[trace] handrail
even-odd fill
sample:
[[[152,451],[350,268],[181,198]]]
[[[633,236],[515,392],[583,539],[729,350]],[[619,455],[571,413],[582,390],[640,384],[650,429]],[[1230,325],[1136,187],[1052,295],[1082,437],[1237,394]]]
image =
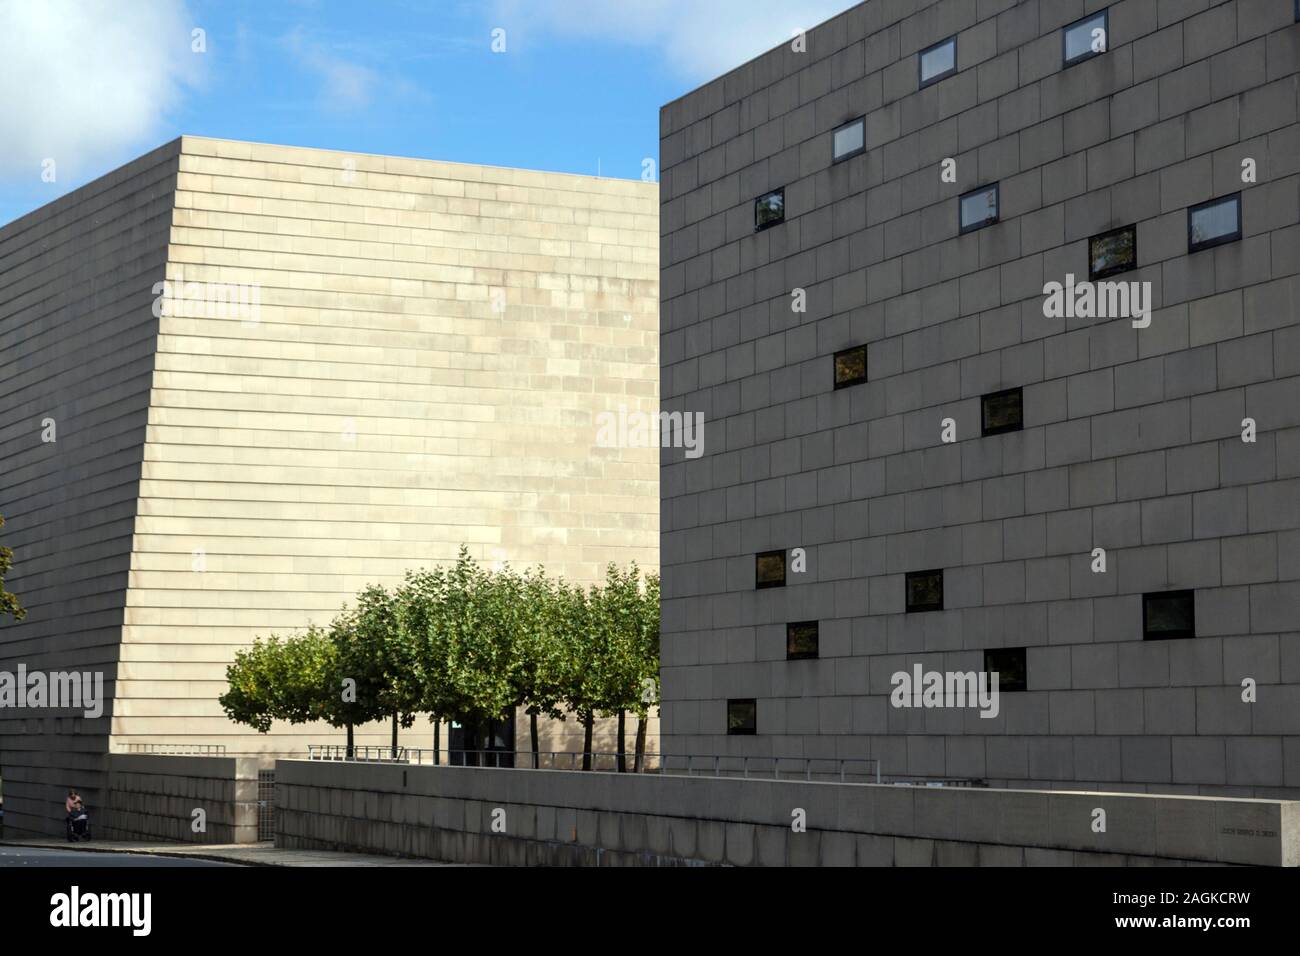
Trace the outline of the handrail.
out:
[[[666,755],[663,765],[665,773],[683,773],[688,776],[703,772],[713,776],[740,776],[744,778],[771,779],[837,780],[841,782],[883,782],[879,758],[834,758],[704,754],[688,754],[679,756]],[[674,761],[684,762],[680,768],[675,770],[672,765]]]
[[[179,756],[184,755],[224,756],[227,748],[222,744],[179,744],[157,743],[126,743],[126,753],[138,753]]]
[[[644,753],[642,757],[642,772],[765,779],[837,780],[841,782],[882,783],[880,760],[876,758],[777,757],[711,754],[666,755],[659,753]],[[308,745],[308,759],[358,762],[470,766],[492,769],[534,769],[534,753],[530,751],[443,749],[438,750],[378,745],[354,745],[349,756],[347,744]],[[584,754],[580,751],[538,751],[536,763],[539,770],[580,770],[585,762],[594,770],[616,769],[620,755],[630,772],[636,758],[633,753],[620,754],[600,751]]]
[[[437,750],[386,745],[354,745],[349,756],[347,745],[343,744],[308,745],[308,758],[314,760],[348,760],[355,762],[461,765],[507,768],[532,769],[533,751],[525,751],[443,748]],[[538,769],[559,770],[580,770],[584,755],[579,751],[538,751]],[[611,752],[588,752],[592,764],[609,763],[616,767],[620,756],[629,769],[635,764],[635,752],[628,752],[622,755]],[[655,753],[642,753],[643,769],[657,760],[659,755]]]

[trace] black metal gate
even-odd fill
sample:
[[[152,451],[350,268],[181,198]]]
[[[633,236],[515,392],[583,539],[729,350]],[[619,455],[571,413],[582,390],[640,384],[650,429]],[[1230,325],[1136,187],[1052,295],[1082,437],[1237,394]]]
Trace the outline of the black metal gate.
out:
[[[258,841],[273,841],[275,832],[275,770],[258,770]]]

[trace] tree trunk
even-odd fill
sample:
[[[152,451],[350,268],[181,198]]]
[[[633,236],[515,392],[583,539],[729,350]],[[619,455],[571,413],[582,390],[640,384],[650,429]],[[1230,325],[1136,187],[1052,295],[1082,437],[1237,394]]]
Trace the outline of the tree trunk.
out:
[[[643,770],[646,740],[647,736],[648,714],[638,718],[635,747],[634,772],[639,773]]]
[[[618,713],[617,723],[616,766],[616,772],[621,773],[626,773],[625,710],[621,708]]]
[[[398,738],[398,714],[395,710],[392,716],[391,731],[391,758],[395,760],[397,756]]]
[[[530,731],[531,745],[533,757],[533,769],[539,769],[539,741],[538,720],[536,712],[530,715]]]
[[[592,769],[592,748],[594,717],[594,712],[588,712],[583,716],[584,732],[583,771],[589,771]]]
[[[433,761],[434,765],[440,765],[440,738],[441,724],[440,720],[434,720],[434,748]]]
[[[346,760],[350,761],[354,759],[355,752],[354,743],[354,730],[353,725],[349,722],[346,726],[347,735],[346,738]]]

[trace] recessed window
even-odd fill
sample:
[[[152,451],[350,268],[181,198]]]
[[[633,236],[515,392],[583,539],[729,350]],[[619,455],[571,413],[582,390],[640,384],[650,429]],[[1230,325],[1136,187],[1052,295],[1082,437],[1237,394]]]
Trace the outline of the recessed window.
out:
[[[960,234],[979,229],[997,222],[999,215],[999,188],[998,183],[965,193],[959,198]]]
[[[819,656],[819,622],[815,621],[792,623],[787,625],[787,660],[795,660],[814,659]]]
[[[1023,426],[1023,391],[1018,387],[981,396],[981,417],[982,435],[987,436],[1021,430]]]
[[[1135,269],[1137,264],[1136,257],[1137,234],[1135,225],[1130,225],[1092,237],[1089,241],[1089,278],[1095,280]]]
[[[919,52],[919,85],[923,87],[956,73],[956,37],[953,36]]]
[[[755,230],[760,230],[771,227],[784,221],[784,188],[767,193],[755,201]]]
[[[1063,29],[1063,60],[1065,67],[1105,53],[1108,48],[1109,35],[1108,24],[1108,11],[1101,11],[1069,25]]]
[[[1295,5],[1295,18],[1296,22],[1300,22],[1300,0],[1296,0]]]
[[[997,685],[999,692],[1019,692],[1027,690],[1026,648],[999,648],[984,650],[984,669],[990,676],[995,673],[999,676]]]
[[[865,151],[865,126],[863,118],[859,118],[836,129],[833,133],[833,162],[839,162]]]
[[[765,588],[785,586],[785,552],[781,550],[760,553],[756,555],[756,588],[760,589]]]
[[[1175,591],[1143,594],[1143,640],[1149,640],[1195,638],[1194,592],[1190,590]]]
[[[756,735],[756,699],[733,699],[727,701],[727,734],[732,735]]]
[[[867,379],[867,347],[863,345],[835,353],[834,358],[834,388],[838,389],[865,383]]]
[[[906,574],[906,611],[910,613],[943,609],[943,571],[939,569],[919,572],[910,572]]]
[[[1188,213],[1188,233],[1189,253],[1239,240],[1242,233],[1240,193],[1191,207]]]

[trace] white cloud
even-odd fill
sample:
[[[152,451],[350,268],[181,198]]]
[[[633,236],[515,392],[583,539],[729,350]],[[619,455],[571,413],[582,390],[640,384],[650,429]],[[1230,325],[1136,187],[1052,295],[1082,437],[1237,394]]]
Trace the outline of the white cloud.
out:
[[[191,30],[196,27],[182,0],[154,0],[144,3],[103,0],[0,0],[0,175],[40,175],[42,161],[55,159],[60,183],[93,174],[146,147],[158,146],[165,138],[165,117],[181,102],[187,87],[200,82],[205,56],[191,52]]]
[[[303,67],[317,74],[323,83],[322,96],[327,107],[340,110],[357,110],[365,108],[371,103],[379,76],[369,68],[346,60],[332,51],[319,41],[309,39],[301,27],[286,37],[284,43]]]
[[[526,44],[532,35],[540,33],[651,48],[661,52],[669,66],[684,78],[702,82],[721,75],[781,43],[790,41],[795,30],[810,28],[850,8],[853,0],[617,0],[497,0],[495,24],[506,28],[508,44],[520,39]]]

